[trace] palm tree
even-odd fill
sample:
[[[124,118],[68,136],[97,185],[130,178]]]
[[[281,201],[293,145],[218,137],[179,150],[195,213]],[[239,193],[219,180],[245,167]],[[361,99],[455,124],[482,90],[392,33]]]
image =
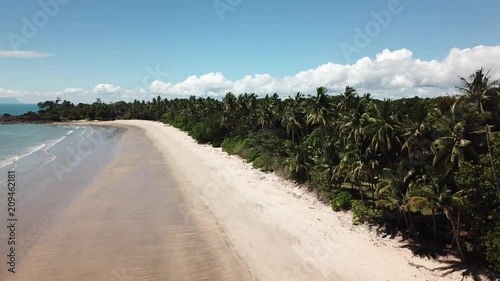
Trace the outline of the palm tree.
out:
[[[287,146],[288,152],[288,157],[285,158],[284,165],[288,171],[289,171],[293,174],[295,178],[302,182],[303,181],[309,180],[310,160],[308,156],[309,154],[308,147],[305,143],[301,143],[297,145],[293,144]]]
[[[246,93],[238,96],[238,110],[245,123],[241,124],[241,125],[253,130],[259,125],[258,118],[258,114],[257,110],[258,106],[257,96],[253,93],[249,94]]]
[[[460,242],[460,227],[459,225],[460,217],[455,215],[456,211],[455,208],[459,209],[464,203],[462,190],[453,193],[447,181],[446,177],[436,171],[432,166],[428,166],[426,174],[420,176],[410,187],[412,189],[411,193],[413,196],[409,199],[408,204],[409,208],[413,210],[422,210],[427,209],[431,211],[433,219],[433,228],[434,238],[437,234],[435,216],[437,212],[444,212],[452,227],[454,240],[456,242],[457,248],[462,259],[466,259],[462,250]]]
[[[359,99],[359,98],[354,100],[354,107],[351,111],[347,112],[345,111],[340,114],[339,123],[338,121],[339,130],[345,143],[353,143],[357,145],[361,142],[363,136],[362,131],[366,118],[365,120],[366,115],[364,115],[367,111],[367,107],[371,99],[368,94]]]
[[[223,100],[223,114],[221,122],[221,126],[224,127],[230,132],[236,127],[237,119],[237,98],[230,92],[228,93],[227,93]]]
[[[465,94],[462,98],[464,98],[470,102],[474,104],[477,110],[480,114],[484,113],[484,106],[487,102],[491,102],[493,97],[499,95],[498,88],[497,88],[500,84],[500,80],[490,81],[491,76],[489,75],[490,71],[486,72],[482,67],[470,76],[471,81],[469,81],[465,78],[461,77],[460,79],[463,85],[462,87],[456,87],[460,90]]]
[[[432,143],[432,148],[434,155],[433,164],[436,168],[439,164],[447,176],[457,169],[460,162],[459,160],[465,160],[467,155],[472,156],[476,154],[471,146],[472,142],[466,138],[473,126],[471,126],[477,118],[477,114],[468,110],[467,106],[457,102],[451,107],[450,114],[444,115],[438,120],[436,122],[436,130],[439,131],[440,136]]]
[[[431,181],[427,183],[427,175],[424,175],[414,183],[410,185],[412,189],[411,193],[413,196],[409,198],[407,205],[411,210],[416,211],[420,211],[426,209],[430,209],[432,214],[433,224],[433,235],[435,239],[437,236],[437,230],[435,216],[438,211],[442,209],[440,204],[442,199],[446,196],[449,191],[446,185],[434,182],[434,178],[430,177]]]
[[[367,181],[372,192],[372,200],[375,201],[375,190],[374,181],[375,173],[378,169],[378,162],[375,155],[372,151],[370,147],[368,147],[362,152],[356,148],[352,149],[352,144],[346,147],[344,152],[337,156],[338,160],[335,167],[332,171],[334,176],[338,178],[344,178],[344,182],[348,180],[353,184],[354,184],[358,187],[361,198],[364,204],[364,197],[362,187],[362,182]]]
[[[371,146],[374,153],[379,153],[382,158],[388,161],[388,165],[392,166],[393,160],[400,148],[401,142],[401,138],[399,134],[400,126],[400,122],[396,114],[394,114],[391,108],[391,101],[386,100],[380,104],[370,103],[368,108],[368,112],[363,115],[366,120],[366,126],[362,129],[363,134],[367,140],[371,140]]]
[[[415,113],[411,116],[405,116],[405,119],[402,123],[401,129],[402,129],[404,141],[402,148],[405,149],[410,157],[415,147],[416,146],[422,146],[425,142],[425,146],[429,146],[429,147],[417,147],[420,149],[431,149],[428,140],[432,139],[433,126],[434,118],[435,114],[432,113],[437,109],[427,103],[421,103],[413,106],[418,106],[412,109]]]
[[[344,95],[344,104],[350,104],[352,108],[342,105],[338,106],[343,110],[340,115],[336,125],[340,143],[344,145],[341,159],[335,170],[336,177],[340,178],[344,178],[344,181],[349,180],[358,186],[362,200],[363,202],[363,192],[361,182],[363,178],[368,179],[371,188],[373,188],[373,179],[378,166],[378,162],[372,149],[367,143],[363,131],[366,121],[366,116],[367,108],[371,101],[370,94],[365,94],[361,99],[357,96],[353,88],[348,87]],[[347,169],[350,172],[346,175]],[[376,198],[373,194],[372,199]],[[371,193],[374,193],[374,188]]]
[[[302,136],[303,131],[306,126],[304,110],[303,105],[304,107],[304,98],[301,93],[297,93],[295,98],[287,98],[287,105],[283,113],[283,116],[281,121],[286,130],[288,134],[291,134],[292,139],[292,143],[295,143],[295,136],[298,136],[298,140],[300,141]]]
[[[397,164],[395,169],[384,168],[382,172],[383,178],[377,188],[377,193],[380,199],[376,202],[378,206],[386,207],[392,210],[396,210],[397,212],[398,226],[401,216],[404,218],[407,229],[410,234],[412,231],[413,227],[410,223],[410,219],[406,217],[411,215],[407,208],[409,196],[408,195],[409,187],[414,176],[415,170],[408,170],[408,165],[403,161]]]
[[[321,139],[318,143],[320,148],[322,150],[323,154],[326,153],[328,140],[325,138],[325,134],[324,130],[326,126],[332,123],[331,121],[333,117],[334,109],[334,105],[326,94],[327,90],[325,87],[318,87],[317,90],[317,95],[308,111],[306,119],[308,124],[318,126],[316,130],[320,131]]]
[[[319,159],[319,167],[323,169],[322,173],[325,177],[329,189],[329,193],[333,187],[333,183],[339,178],[335,174],[335,168],[341,161],[339,152],[341,146],[339,140],[334,138],[328,138],[327,142],[325,146],[326,150],[325,150],[323,155]],[[334,135],[337,135],[335,131],[330,132]]]
[[[492,126],[488,125],[486,125],[484,130],[480,130],[473,133],[485,134],[486,144],[488,152],[488,156],[491,167],[493,171],[493,175],[495,184],[497,190],[497,194],[500,199],[500,185],[496,169],[494,162],[494,159],[491,146],[491,143],[493,139],[493,135],[491,129]]]
[[[276,94],[272,98],[267,95],[262,99],[260,101],[259,106],[257,112],[259,122],[262,128],[271,129],[275,126],[277,120],[279,115],[281,115],[280,108],[281,101],[279,99]]]
[[[341,96],[342,97],[342,101],[337,105],[337,110],[338,110],[340,114],[348,110],[355,101],[358,96],[356,91],[353,87],[347,86],[344,92]]]
[[[333,105],[330,100],[326,94],[327,90],[325,87],[318,87],[317,90],[317,95],[314,102],[307,115],[307,122],[312,125],[319,125],[320,127],[326,125],[333,113]]]

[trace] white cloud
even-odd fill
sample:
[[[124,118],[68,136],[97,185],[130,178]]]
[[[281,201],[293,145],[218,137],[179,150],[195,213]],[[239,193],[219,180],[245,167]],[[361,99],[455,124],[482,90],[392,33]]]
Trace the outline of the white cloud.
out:
[[[98,95],[101,94],[115,94],[120,92],[121,91],[121,87],[117,87],[110,84],[98,84],[92,91],[93,93]]]
[[[25,59],[40,58],[52,56],[51,54],[40,52],[32,51],[28,51],[8,50],[0,50],[0,57],[9,58],[18,58]]]
[[[404,60],[411,59],[413,56],[413,52],[410,51],[406,49],[403,49],[392,52],[388,49],[384,49],[383,52],[376,55],[376,61],[379,62],[390,60],[396,61],[400,60]]]
[[[427,96],[442,95],[454,90],[455,86],[459,83],[459,76],[467,76],[482,67],[493,70],[496,78],[500,77],[500,46],[489,47],[485,46],[480,46],[473,48],[460,50],[452,49],[444,60],[440,61],[433,60],[425,61],[415,58],[410,50],[404,49],[393,51],[385,49],[373,59],[367,57],[362,58],[352,65],[343,65],[330,62],[313,69],[302,71],[293,76],[281,78],[274,78],[267,74],[259,74],[252,76],[246,76],[236,81],[227,80],[221,73],[210,73],[200,77],[192,76],[180,83],[174,84],[170,82],[154,81],[151,85],[151,90],[159,94],[178,96],[203,96],[216,94],[220,96],[230,91],[235,93],[252,92],[262,95],[276,93],[282,96],[287,96],[299,91],[314,94],[317,87],[322,86],[329,88],[331,93],[341,92],[348,85],[357,88],[359,92],[369,92],[380,98],[397,98],[416,95]]]
[[[500,46],[478,46],[473,48],[463,49],[452,49],[445,59],[427,61],[415,58],[413,53],[407,49],[391,51],[387,49],[378,54],[375,58],[366,57],[359,59],[356,63],[348,65],[337,64],[330,62],[311,69],[302,71],[292,76],[278,78],[265,74],[248,75],[236,81],[229,80],[222,73],[214,72],[199,76],[194,75],[179,83],[156,80],[151,83],[149,89],[130,90],[108,84],[100,84],[90,90],[71,88],[55,93],[48,93],[47,95],[61,94],[66,98],[77,97],[92,101],[98,96],[104,96],[109,101],[141,99],[149,99],[159,94],[165,97],[173,97],[204,96],[221,97],[230,91],[236,94],[243,93],[254,93],[261,95],[277,93],[284,98],[299,91],[308,94],[314,94],[317,87],[324,86],[330,89],[329,93],[335,94],[343,91],[347,85],[355,87],[360,93],[371,92],[376,98],[398,98],[412,96],[432,97],[456,92],[455,87],[460,83],[459,76],[468,76],[481,67],[492,70],[495,79],[500,78]],[[32,95],[39,99],[44,94],[4,90],[0,89],[0,97],[13,96],[18,97]]]
[[[231,82],[226,79],[222,73],[209,73],[198,77],[193,75],[193,76],[188,77],[185,81],[175,84],[168,82],[164,82],[157,80],[153,81],[150,88],[152,92],[180,96],[201,95],[205,96],[209,93],[214,94],[219,94],[225,92],[233,86]]]
[[[84,90],[80,88],[67,88],[62,91],[62,93],[67,94],[76,94],[84,92]]]

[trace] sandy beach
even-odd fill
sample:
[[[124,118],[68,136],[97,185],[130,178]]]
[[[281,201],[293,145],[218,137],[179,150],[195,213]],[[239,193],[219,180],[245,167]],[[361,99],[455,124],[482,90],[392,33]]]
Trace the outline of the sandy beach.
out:
[[[189,220],[184,219],[183,213],[187,208],[194,209],[182,194],[182,183],[178,183],[168,168],[162,155],[145,135],[143,130],[133,127],[126,127],[117,149],[116,158],[93,179],[91,183],[66,206],[50,217],[50,224],[36,230],[43,232],[31,248],[20,258],[15,274],[6,277],[2,261],[3,280],[59,280],[64,281],[131,280],[251,280],[248,270],[239,261],[228,246],[215,221],[209,214],[201,212],[192,212]],[[18,220],[19,228],[32,227],[25,224],[24,217]],[[19,247],[28,238],[18,233]],[[24,206],[24,212],[30,212],[31,206]]]
[[[38,230],[35,243],[24,254],[15,275],[5,275],[5,266],[0,267],[6,280],[116,280],[120,281],[167,280],[334,280],[461,280],[462,276],[457,271],[444,276],[447,263],[416,257],[397,239],[381,238],[364,226],[354,227],[349,214],[336,213],[293,183],[253,169],[245,162],[210,146],[198,144],[183,132],[162,123],[143,121],[116,121],[100,123],[124,128],[114,159],[77,194],[62,207],[50,215],[51,223]],[[43,213],[32,214],[42,217]]]

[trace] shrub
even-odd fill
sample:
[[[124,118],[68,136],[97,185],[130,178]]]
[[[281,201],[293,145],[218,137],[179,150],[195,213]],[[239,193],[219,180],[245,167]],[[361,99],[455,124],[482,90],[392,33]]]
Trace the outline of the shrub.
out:
[[[380,211],[376,210],[364,205],[361,201],[357,200],[356,200],[352,202],[353,218],[353,224],[356,225],[362,224],[366,222],[366,221],[370,221],[376,218],[376,217],[380,217]]]
[[[486,258],[489,264],[492,269],[500,272],[500,225],[497,225],[494,229],[490,230],[486,235],[482,237],[483,243],[485,250]]]
[[[241,147],[242,140],[240,137],[236,136],[237,137],[231,137],[225,138],[223,142],[222,143],[222,150],[226,152],[231,155],[237,154],[236,153],[236,152],[240,145]]]
[[[267,153],[264,153],[260,155],[252,162],[253,167],[265,172],[270,172],[274,171],[275,166],[275,162],[276,162],[273,156]]]
[[[351,208],[352,202],[352,198],[351,194],[345,191],[334,193],[331,200],[331,206],[333,210],[337,212],[343,210],[347,210]]]
[[[208,118],[208,117],[197,123],[189,130],[189,135],[195,139],[200,143],[210,143],[215,146],[220,146],[224,137],[224,133],[221,128],[217,119],[213,118]]]
[[[243,157],[246,158],[247,162],[252,162],[258,158],[261,154],[261,152],[259,148],[253,147],[248,148],[246,144],[245,145],[244,149],[245,148],[242,152],[243,153]]]

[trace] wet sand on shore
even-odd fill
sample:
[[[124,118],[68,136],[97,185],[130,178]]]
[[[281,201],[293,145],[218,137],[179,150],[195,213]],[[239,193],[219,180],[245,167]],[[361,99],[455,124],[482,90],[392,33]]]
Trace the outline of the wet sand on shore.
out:
[[[53,217],[53,222],[45,229],[36,244],[28,251],[17,269],[17,273],[9,276],[7,280],[31,280],[35,281],[54,280],[68,281],[73,280],[83,281],[112,280],[124,281],[141,280],[251,280],[249,272],[228,245],[214,218],[185,199],[182,189],[171,173],[162,155],[139,127],[128,127],[121,140],[114,161],[93,179],[92,183],[63,210]],[[3,264],[1,270],[6,271]]]

